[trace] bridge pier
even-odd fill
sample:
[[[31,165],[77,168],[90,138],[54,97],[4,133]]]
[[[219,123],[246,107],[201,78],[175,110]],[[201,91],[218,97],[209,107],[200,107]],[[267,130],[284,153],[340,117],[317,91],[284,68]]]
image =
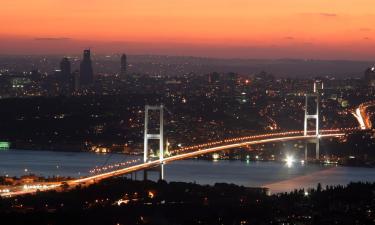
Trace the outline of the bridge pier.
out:
[[[133,180],[137,180],[137,172],[133,172],[129,175],[131,175],[131,178],[129,179]]]
[[[314,144],[315,150],[315,159],[318,160],[320,159],[320,143],[319,138],[315,138],[311,140],[306,140],[305,143],[305,152],[304,159],[306,163],[308,160],[308,148],[309,144]]]
[[[151,172],[158,172],[159,174],[159,180],[164,180],[165,176],[164,178],[164,163],[160,164],[160,165],[156,167],[151,169],[147,169],[143,170],[143,180],[148,180],[148,173]]]

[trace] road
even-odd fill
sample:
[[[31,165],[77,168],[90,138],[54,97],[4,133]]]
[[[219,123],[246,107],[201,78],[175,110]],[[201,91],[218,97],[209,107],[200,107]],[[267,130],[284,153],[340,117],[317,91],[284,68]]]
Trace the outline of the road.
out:
[[[375,106],[375,101],[371,101],[369,102],[363,103],[358,106],[355,110],[353,113],[352,111],[352,113],[357,120],[361,129],[364,130],[368,129],[372,129],[372,126],[371,117],[368,112],[368,108],[371,107]]]

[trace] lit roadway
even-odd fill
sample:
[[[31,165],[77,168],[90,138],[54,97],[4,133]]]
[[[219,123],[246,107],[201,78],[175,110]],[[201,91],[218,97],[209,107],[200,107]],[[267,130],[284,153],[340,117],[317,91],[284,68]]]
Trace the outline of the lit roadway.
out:
[[[62,184],[68,184],[70,188],[79,185],[86,185],[113,177],[120,176],[134,172],[156,167],[162,163],[169,163],[174,161],[181,160],[219,151],[235,148],[252,145],[274,142],[300,140],[315,138],[317,137],[314,135],[303,136],[302,131],[293,131],[289,132],[277,133],[251,136],[238,138],[228,139],[216,142],[213,143],[218,145],[211,147],[204,147],[206,146],[210,146],[210,144],[204,144],[193,147],[188,147],[183,149],[192,149],[195,151],[185,152],[178,150],[171,152],[178,152],[179,154],[165,158],[162,162],[158,160],[151,161],[120,169],[102,173],[82,178],[75,179],[62,182],[54,182],[46,184],[40,188],[30,187],[32,188],[15,187],[7,193],[2,193],[1,196],[13,196],[36,193],[39,188],[40,191],[53,190],[62,191]],[[335,130],[321,130],[320,138],[335,137],[345,136],[345,131],[352,130],[350,129],[341,130],[337,129]]]
[[[371,119],[368,113],[367,112],[367,108],[375,106],[375,101],[370,101],[372,102],[367,102],[359,105],[358,108],[356,108],[355,112],[352,113],[357,120],[362,130],[371,129],[372,127]]]

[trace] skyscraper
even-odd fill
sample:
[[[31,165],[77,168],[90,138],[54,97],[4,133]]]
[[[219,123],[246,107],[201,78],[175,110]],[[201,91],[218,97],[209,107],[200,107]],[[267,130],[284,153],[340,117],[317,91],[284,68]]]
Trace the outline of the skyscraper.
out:
[[[126,54],[123,54],[121,57],[121,68],[120,73],[122,79],[123,77],[123,80],[126,76],[127,72],[127,58]]]
[[[368,68],[365,72],[364,80],[366,85],[371,87],[375,87],[375,66]]]
[[[71,63],[68,58],[65,57],[61,60],[60,65],[61,75],[59,80],[61,85],[62,91],[65,94],[71,94],[74,90],[74,78],[71,71]]]
[[[71,64],[68,58],[64,57],[60,63],[61,76],[62,80],[67,81],[69,78],[71,74]]]
[[[91,54],[89,49],[85,49],[83,53],[83,58],[80,65],[80,85],[84,86],[89,85],[93,83],[93,71],[91,59],[90,53]]]
[[[79,91],[80,87],[80,78],[79,80],[80,76],[78,75],[80,75],[78,70],[77,70],[72,73],[73,81],[73,91],[77,91],[75,92]]]

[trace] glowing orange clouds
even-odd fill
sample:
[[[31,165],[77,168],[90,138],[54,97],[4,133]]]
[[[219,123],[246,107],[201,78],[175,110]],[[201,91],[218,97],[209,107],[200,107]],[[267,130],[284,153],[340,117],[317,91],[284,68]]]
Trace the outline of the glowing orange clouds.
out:
[[[235,46],[259,46],[280,45],[285,46],[308,43],[322,46],[327,45],[333,48],[352,45],[373,46],[375,37],[375,15],[373,11],[375,4],[374,0],[282,0],[136,0],[11,0],[2,0],[0,11],[0,18],[2,22],[1,36],[13,36],[29,38],[60,37],[67,37],[75,40],[148,42],[171,42]]]

